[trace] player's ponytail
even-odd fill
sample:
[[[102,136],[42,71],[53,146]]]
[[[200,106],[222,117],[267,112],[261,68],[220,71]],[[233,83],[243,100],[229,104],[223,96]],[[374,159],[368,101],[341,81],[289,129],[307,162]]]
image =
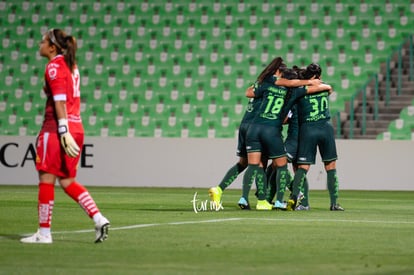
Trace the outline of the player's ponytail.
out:
[[[66,48],[63,54],[64,54],[65,60],[69,67],[72,72],[73,72],[74,69],[76,64],[76,55],[77,45],[76,40],[72,35],[71,37],[70,35],[65,37],[66,44]]]
[[[57,49],[57,53],[63,55],[66,63],[71,71],[72,73],[74,69],[76,64],[76,55],[77,45],[76,40],[73,36],[69,35],[66,34],[63,30],[57,29],[52,29],[48,31],[48,33],[49,39],[51,43],[55,45]]]
[[[281,57],[277,57],[272,60],[272,61],[261,73],[258,77],[256,81],[260,84],[268,77],[275,74],[275,73],[283,64],[283,60]]]

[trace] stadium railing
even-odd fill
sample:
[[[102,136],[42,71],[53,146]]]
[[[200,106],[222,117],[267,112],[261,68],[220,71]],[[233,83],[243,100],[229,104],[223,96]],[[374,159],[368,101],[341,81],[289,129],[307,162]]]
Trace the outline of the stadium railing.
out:
[[[367,103],[367,88],[373,81],[374,93],[374,97],[373,116],[374,120],[378,120],[379,92],[379,81],[378,74],[373,74],[362,88],[352,95],[350,102],[349,120],[350,120],[349,138],[352,139],[354,136],[355,114],[355,100],[361,99],[361,112],[362,114],[361,129],[363,136],[366,132],[366,119],[369,105]],[[391,92],[391,61],[394,55],[397,54],[397,95],[402,95],[402,76],[403,72],[402,67],[402,56],[403,46],[408,42],[409,70],[408,74],[411,82],[414,78],[413,59],[413,35],[409,35],[404,42],[399,45],[389,56],[386,61],[385,82],[385,93],[384,102],[385,106],[388,106],[390,102]]]

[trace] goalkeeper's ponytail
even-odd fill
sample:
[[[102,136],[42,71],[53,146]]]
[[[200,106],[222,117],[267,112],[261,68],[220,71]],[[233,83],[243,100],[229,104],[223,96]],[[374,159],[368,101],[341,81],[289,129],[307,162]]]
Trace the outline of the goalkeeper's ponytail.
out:
[[[65,39],[67,47],[64,53],[65,60],[69,67],[71,71],[72,73],[74,69],[76,64],[76,54],[77,46],[76,39],[72,36],[66,36]]]
[[[76,64],[76,55],[77,45],[76,40],[73,36],[69,35],[66,34],[63,30],[57,29],[52,29],[48,31],[48,34],[50,42],[56,46],[58,54],[62,54],[70,70],[71,70],[72,73],[74,69]]]

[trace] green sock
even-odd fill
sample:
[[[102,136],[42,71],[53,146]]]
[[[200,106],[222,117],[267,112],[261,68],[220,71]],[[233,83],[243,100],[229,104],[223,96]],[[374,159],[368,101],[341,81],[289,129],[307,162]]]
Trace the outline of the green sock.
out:
[[[288,173],[287,186],[286,186],[289,191],[292,192],[293,180],[293,178],[289,170]]]
[[[302,205],[305,206],[309,206],[309,185],[306,177],[304,177],[304,180],[303,185],[301,189],[301,193],[302,192],[304,196],[301,202]]]
[[[270,165],[265,171],[266,176],[265,189],[267,194],[268,194],[270,187],[271,189],[270,183],[271,185],[271,178],[274,171],[273,170],[272,166]]]
[[[246,170],[243,178],[242,189],[242,197],[244,197],[248,203],[248,201],[249,193],[251,189],[252,184],[255,182],[257,174],[259,170],[263,171],[264,170],[260,168],[259,165],[251,165],[249,164]]]
[[[287,165],[283,165],[285,166],[277,167],[276,181],[277,191],[276,200],[280,202],[283,202],[284,195],[287,183],[288,177],[288,172]]]
[[[298,168],[295,173],[295,174],[292,186],[292,197],[294,197],[294,199],[298,199],[297,198],[305,180],[307,171],[306,170],[302,168]]]
[[[267,190],[266,199],[268,202],[272,202],[273,199],[276,193],[276,170],[273,170],[272,168],[272,172],[269,177],[268,175],[267,186],[268,186]]]
[[[230,184],[234,182],[234,181],[243,170],[244,172],[245,167],[241,166],[240,163],[237,163],[229,169],[220,183],[219,186],[222,190],[225,190]]]
[[[335,204],[337,203],[337,199],[339,195],[339,185],[336,170],[337,169],[327,170],[327,185],[330,197],[330,200],[331,204]]]
[[[258,169],[256,177],[256,181],[257,197],[258,200],[265,200],[266,198],[266,175],[264,170],[262,169]]]

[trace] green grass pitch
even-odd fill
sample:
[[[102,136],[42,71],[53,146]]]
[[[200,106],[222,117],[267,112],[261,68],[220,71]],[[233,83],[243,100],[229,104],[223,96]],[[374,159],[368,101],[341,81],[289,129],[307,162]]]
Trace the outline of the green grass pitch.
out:
[[[291,212],[273,211],[243,211],[238,209],[237,204],[241,190],[225,190],[223,197],[223,209],[219,211],[202,211],[195,213],[191,202],[196,192],[200,203],[208,199],[207,189],[165,188],[130,188],[88,187],[102,211],[111,221],[111,228],[108,240],[100,244],[94,244],[93,223],[77,205],[57,186],[53,214],[52,226],[54,243],[50,245],[20,244],[19,239],[26,234],[33,233],[37,228],[37,186],[0,186],[0,274],[260,274],[414,274],[414,192],[356,191],[340,191],[340,203],[346,208],[345,212],[329,212],[328,192],[311,190],[310,199],[312,210]],[[255,205],[253,191],[250,204]]]

